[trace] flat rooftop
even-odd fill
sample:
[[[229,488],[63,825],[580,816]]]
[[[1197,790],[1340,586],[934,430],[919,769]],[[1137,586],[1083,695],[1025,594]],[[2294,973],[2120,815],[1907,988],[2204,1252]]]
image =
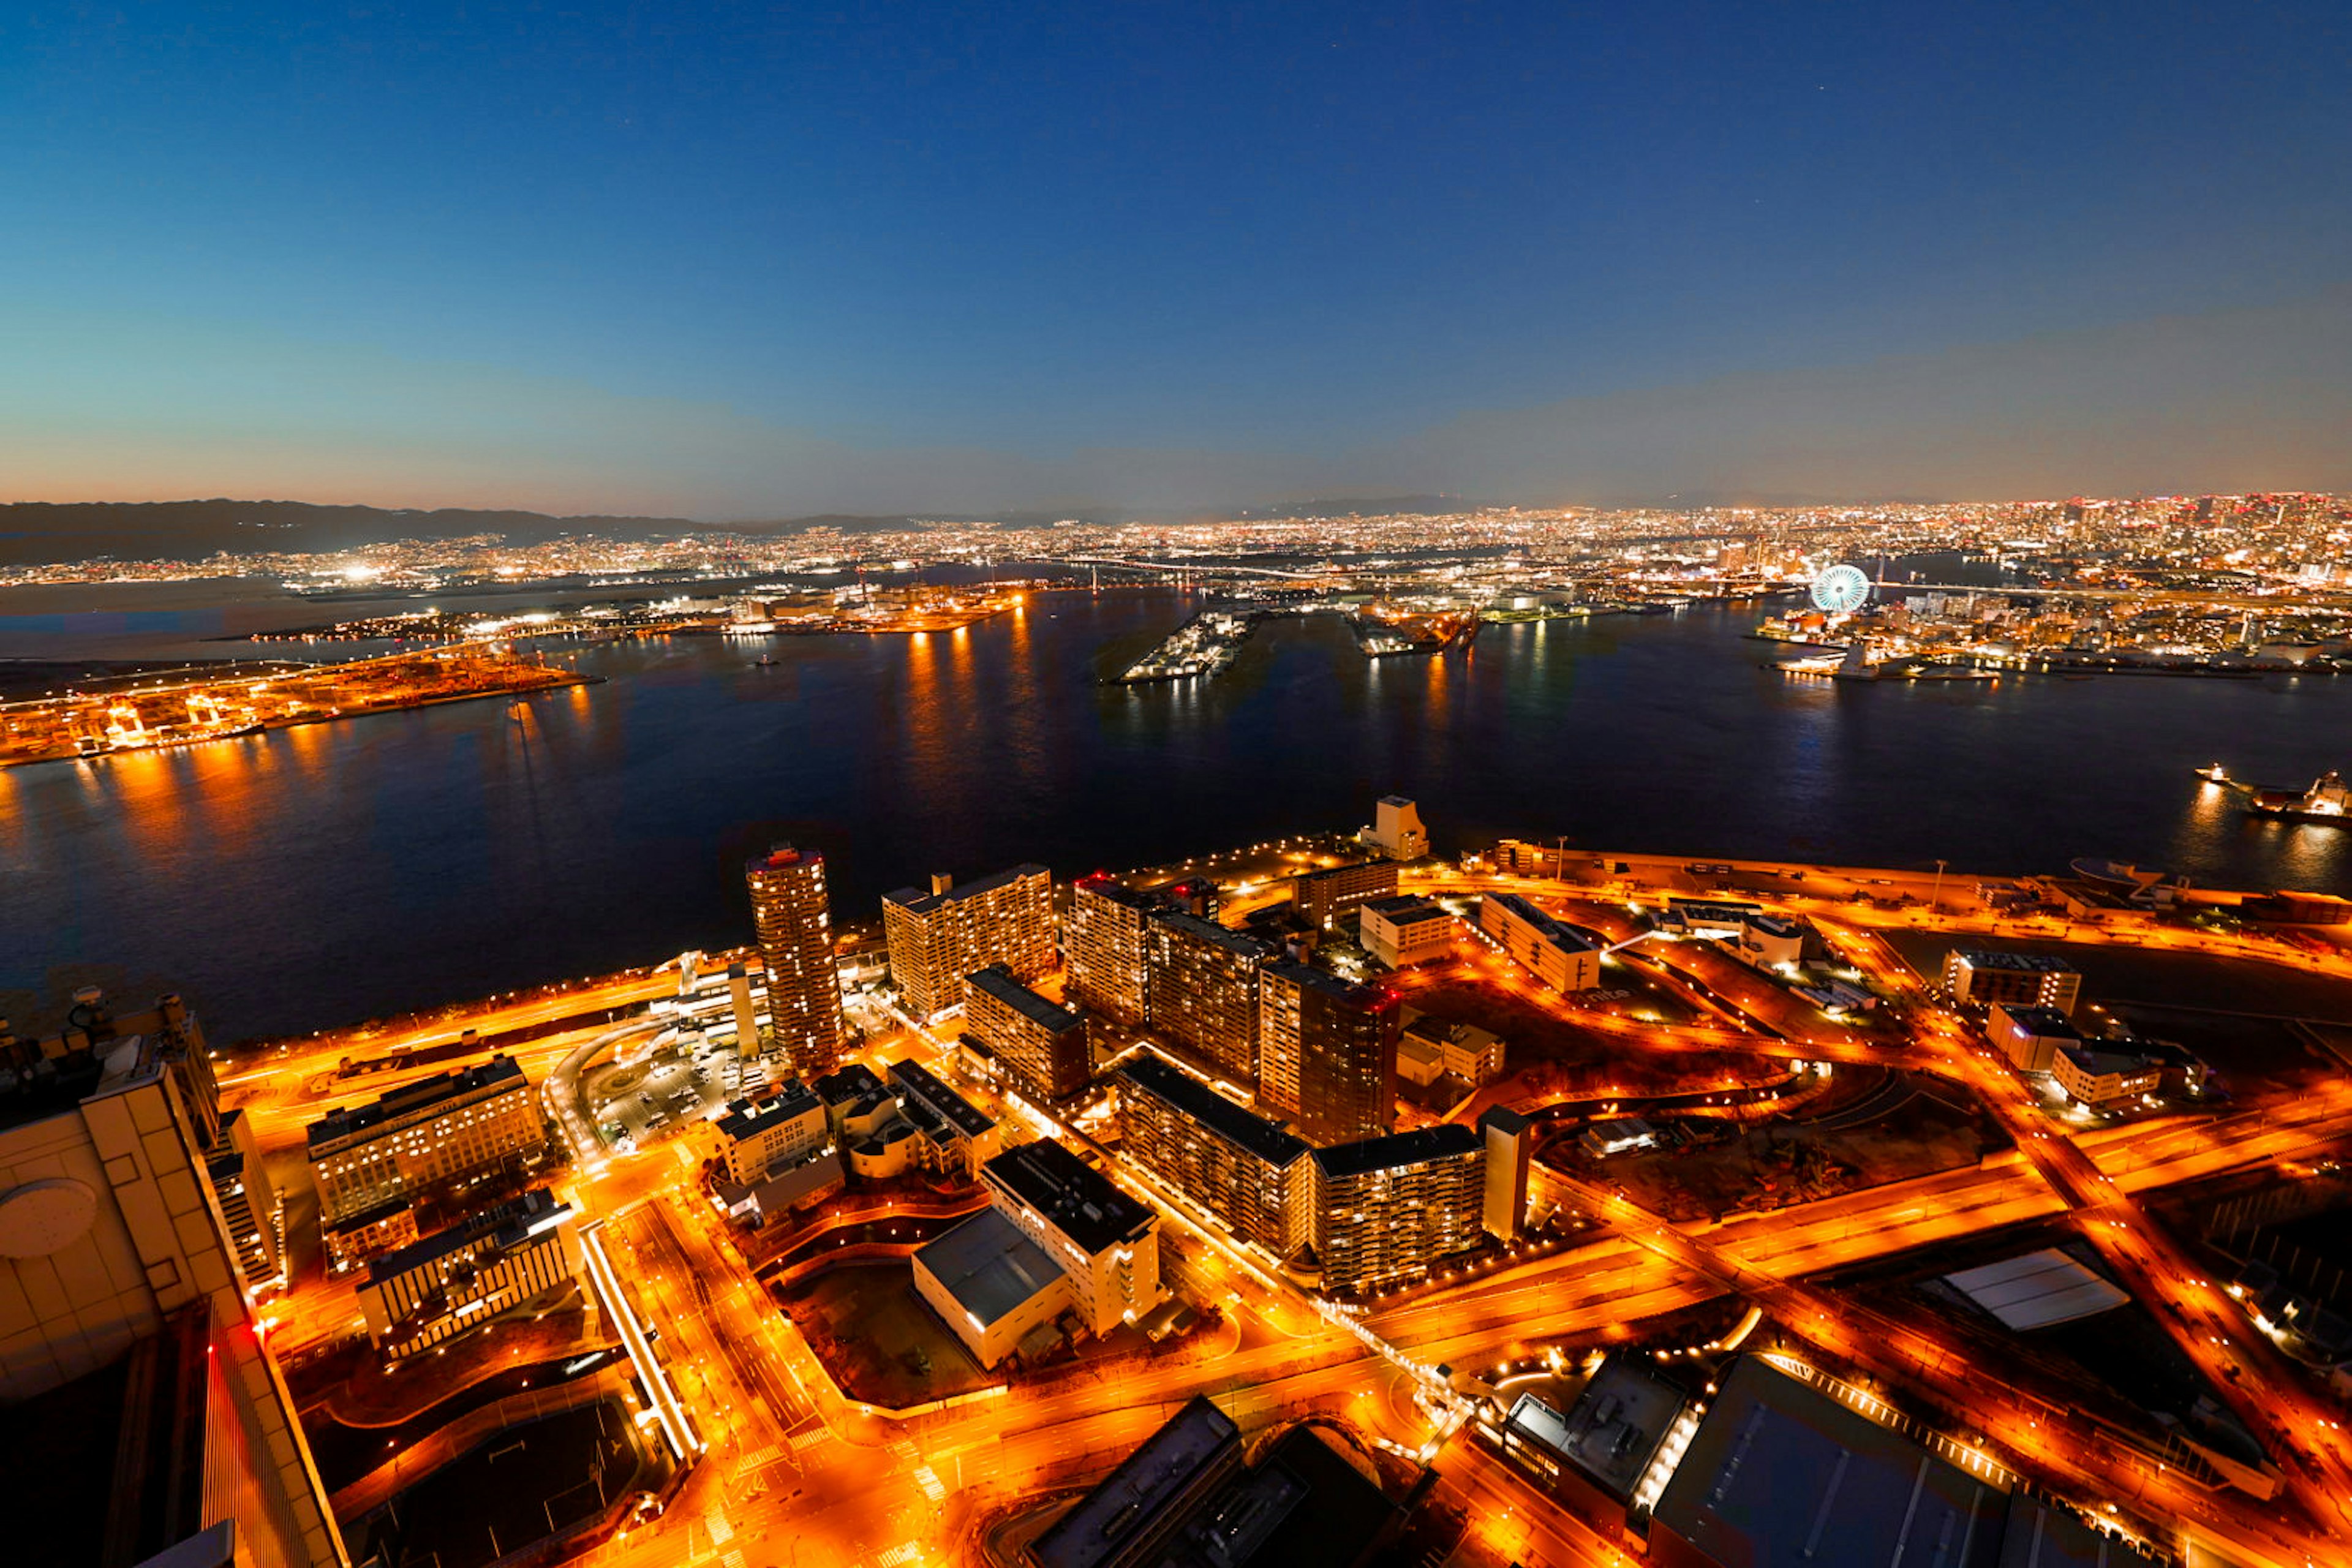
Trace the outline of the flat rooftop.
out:
[[[1262,972],[1265,976],[1278,978],[1305,989],[1310,989],[1365,1011],[1375,1011],[1395,1005],[1395,996],[1377,987],[1350,982],[1328,972],[1286,960],[1266,963]]]
[[[1153,1211],[1121,1190],[1059,1142],[1048,1139],[1008,1149],[984,1163],[985,1177],[1030,1208],[1042,1214],[1090,1257],[1141,1236],[1157,1218]]]
[[[1376,858],[1299,873],[1293,879],[1298,882],[1317,882],[1328,880],[1346,880],[1361,877],[1368,872],[1378,874],[1383,872],[1392,879],[1396,873],[1396,863],[1391,860]]]
[[[1483,1137],[1474,1129],[1455,1123],[1446,1123],[1313,1151],[1313,1157],[1327,1177],[1345,1178],[1380,1170],[1402,1168],[1443,1158],[1454,1157],[1484,1150]]]
[[[2081,1040],[2084,1036],[2064,1013],[2053,1007],[2038,1005],[2004,1009],[2008,1017],[2018,1026],[2032,1037]]]
[[[908,886],[885,895],[885,902],[898,905],[918,914],[928,914],[948,905],[991,893],[1031,877],[1051,878],[1046,867],[1034,863],[1025,863],[952,887],[941,893],[927,892]]]
[[[2032,1330],[2091,1316],[2126,1303],[2126,1292],[2056,1247],[2044,1249],[1945,1276],[1945,1280],[2014,1331]]]
[[[308,1144],[313,1148],[361,1132],[374,1125],[429,1108],[436,1103],[482,1090],[522,1089],[528,1087],[520,1065],[512,1058],[498,1054],[488,1061],[452,1070],[389,1092],[372,1102],[350,1109],[332,1110],[305,1130]]]
[[[713,1124],[722,1136],[738,1142],[822,1109],[822,1103],[815,1094],[796,1080],[786,1084],[775,1097],[762,1102],[733,1101]]]
[[[1628,1354],[1610,1355],[1567,1412],[1558,1417],[1558,1438],[1553,1450],[1616,1498],[1628,1500],[1689,1399],[1685,1390],[1649,1372]]]
[[[2055,955],[1982,950],[1954,950],[1950,956],[1972,968],[2038,973],[2076,973],[2074,966]]]
[[[1841,1568],[1905,1568],[1931,1563],[1944,1568],[1994,1568],[2000,1552],[2008,1498],[1995,1488],[1753,1354],[1737,1361],[1654,1509],[1654,1525],[1670,1530],[1717,1563],[1762,1565],[1834,1562]]]
[[[1261,962],[1273,951],[1265,942],[1242,931],[1193,915],[1180,909],[1156,909],[1150,917],[1156,925],[1181,934],[1198,944],[1219,949],[1244,961]]]
[[[1020,981],[1008,967],[997,963],[966,975],[968,984],[1008,1005],[1024,1016],[1056,1034],[1084,1026],[1081,1017],[1073,1010],[1049,999]]]
[[[1506,893],[1487,893],[1483,896],[1536,930],[1544,939],[1569,951],[1591,951],[1600,945],[1583,932],[1545,911],[1519,895]]]
[[[2133,1074],[2152,1070],[2158,1065],[2136,1052],[2107,1047],[2102,1041],[2063,1044],[2057,1049],[2079,1070],[2093,1077]]]
[[[967,1137],[978,1137],[993,1128],[996,1122],[921,1064],[910,1059],[889,1064],[887,1070],[890,1079],[906,1093],[913,1095],[937,1115],[950,1121]]]
[[[1137,1531],[1160,1523],[1161,1513],[1216,1471],[1240,1464],[1240,1428],[1205,1396],[1195,1396],[1032,1544],[1030,1551],[1040,1568],[1089,1568],[1121,1556]]]
[[[1062,1275],[1048,1254],[1000,1211],[990,1206],[916,1250],[913,1260],[940,1282],[961,1307],[985,1326],[998,1322],[1062,1280]]]
[[[1140,1052],[1118,1068],[1124,1093],[1148,1094],[1166,1103],[1229,1142],[1276,1168],[1286,1168],[1310,1151],[1310,1145],[1276,1124],[1244,1108],[1153,1053]]]
[[[574,1211],[558,1203],[549,1189],[536,1189],[519,1198],[478,1211],[457,1224],[371,1260],[364,1281],[371,1287],[476,1243],[495,1240],[503,1247],[517,1247],[530,1236],[549,1230]]]

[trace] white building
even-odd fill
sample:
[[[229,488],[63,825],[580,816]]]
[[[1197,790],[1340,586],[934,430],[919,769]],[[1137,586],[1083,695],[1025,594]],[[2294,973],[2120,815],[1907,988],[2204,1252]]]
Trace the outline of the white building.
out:
[[[1045,1140],[1005,1151],[988,1162],[982,1173],[998,1209],[1046,1253],[1069,1280],[1078,1321],[1087,1331],[1100,1335],[1146,1316],[1167,1298],[1160,1279],[1158,1239],[1159,1215],[1121,1190],[1058,1142]]]
[[[1450,956],[1456,927],[1454,917],[1436,902],[1422,899],[1402,896],[1371,900],[1360,908],[1360,943],[1388,969],[1398,969]]]
[[[1582,934],[1514,893],[1488,893],[1481,900],[1480,929],[1504,949],[1507,954],[1556,990],[1565,993],[1592,988],[1600,982],[1600,947]]]
[[[1393,795],[1381,798],[1376,805],[1375,823],[1360,833],[1360,841],[1399,861],[1423,859],[1429,853],[1429,839],[1413,801],[1406,797]]]
[[[821,1151],[827,1143],[830,1131],[825,1107],[814,1093],[796,1080],[786,1083],[776,1096],[761,1103],[744,1100],[732,1102],[722,1115],[708,1124],[731,1182],[748,1185],[764,1181],[770,1171],[793,1165]]]
[[[1504,1041],[1493,1033],[1475,1026],[1423,1015],[1409,1018],[1400,1037],[1398,1051],[1398,1078],[1423,1086],[1448,1074],[1474,1087],[1482,1087],[1503,1075],[1506,1053]]]
[[[991,1206],[918,1249],[911,1259],[918,1292],[984,1368],[994,1368],[1032,1335],[1072,1310],[1075,1300],[1069,1279],[1048,1253],[1000,1210]]]

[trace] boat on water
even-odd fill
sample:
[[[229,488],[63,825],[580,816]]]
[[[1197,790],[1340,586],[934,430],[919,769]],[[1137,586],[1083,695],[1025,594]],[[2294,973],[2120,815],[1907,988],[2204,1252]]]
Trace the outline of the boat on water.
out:
[[[2252,815],[2278,819],[2352,826],[2352,789],[2337,771],[2330,770],[2300,794],[2276,790],[2249,789],[2246,810]]]
[[[2208,785],[2231,790],[2244,796],[2243,809],[2252,816],[2274,819],[2352,826],[2352,787],[2336,769],[2327,772],[2301,792],[2252,785],[2231,777],[2222,763],[2217,762],[2191,772]]]
[[[776,666],[779,662],[771,654],[763,653],[760,658],[754,662],[754,668],[771,668]]]
[[[111,756],[178,748],[264,732],[267,726],[259,721],[178,731],[158,729],[106,735],[83,735],[78,739],[76,755],[86,761]]]

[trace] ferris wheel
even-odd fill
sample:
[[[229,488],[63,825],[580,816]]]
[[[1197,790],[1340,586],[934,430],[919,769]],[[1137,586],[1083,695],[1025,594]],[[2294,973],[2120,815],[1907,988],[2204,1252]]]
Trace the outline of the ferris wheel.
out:
[[[1823,613],[1846,614],[1857,610],[1868,600],[1873,585],[1868,576],[1858,567],[1849,564],[1836,564],[1824,569],[1811,582],[1810,595],[1812,605]]]

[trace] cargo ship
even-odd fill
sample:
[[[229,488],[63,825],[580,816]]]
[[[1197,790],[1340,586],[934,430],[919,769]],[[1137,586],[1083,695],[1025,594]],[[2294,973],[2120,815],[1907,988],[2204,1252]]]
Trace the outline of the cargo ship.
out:
[[[2218,762],[2192,772],[2209,785],[2232,790],[2245,796],[2243,807],[2250,815],[2280,820],[2352,826],[2352,788],[2336,770],[2329,770],[2302,792],[2258,787],[2231,778],[2223,765]]]

